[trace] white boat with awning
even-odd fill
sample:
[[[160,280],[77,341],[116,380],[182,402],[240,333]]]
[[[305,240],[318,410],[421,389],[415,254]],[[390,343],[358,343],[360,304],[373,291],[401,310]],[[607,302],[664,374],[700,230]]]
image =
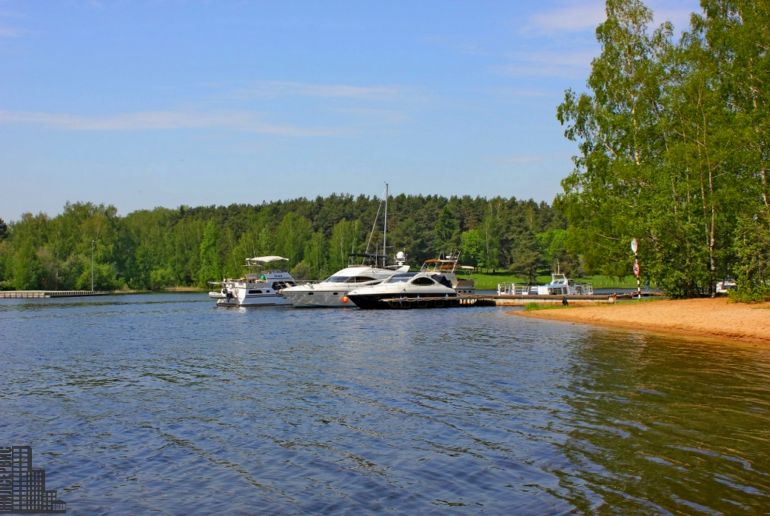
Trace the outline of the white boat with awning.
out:
[[[263,256],[246,259],[246,267],[259,270],[247,274],[242,278],[223,283],[220,293],[221,297],[216,302],[217,306],[226,307],[288,305],[290,304],[289,300],[280,293],[284,288],[295,286],[296,282],[289,272],[281,270],[267,268],[271,263],[289,260],[279,256]]]

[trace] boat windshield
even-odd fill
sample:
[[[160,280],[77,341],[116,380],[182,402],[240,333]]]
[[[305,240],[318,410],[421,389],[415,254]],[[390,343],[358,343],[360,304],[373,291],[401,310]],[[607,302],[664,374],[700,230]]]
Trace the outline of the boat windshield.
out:
[[[375,281],[375,278],[368,276],[332,276],[327,279],[323,282],[330,283],[352,283],[350,284],[365,283]]]
[[[410,273],[397,273],[383,281],[383,283],[401,283],[409,281],[413,277],[414,277],[416,273],[412,272]]]

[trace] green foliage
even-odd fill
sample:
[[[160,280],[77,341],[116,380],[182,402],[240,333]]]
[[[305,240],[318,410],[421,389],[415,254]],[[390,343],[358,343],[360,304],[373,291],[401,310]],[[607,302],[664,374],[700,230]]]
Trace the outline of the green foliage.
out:
[[[747,302],[756,302],[770,299],[770,217],[764,216],[755,220],[746,218],[739,220],[736,232],[737,263],[736,268],[736,290],[729,293],[732,299]]]
[[[487,268],[488,265],[485,260],[484,243],[484,239],[480,229],[475,228],[463,232],[461,236],[461,254],[463,263],[480,268]]]
[[[297,263],[301,262],[304,256],[305,246],[313,232],[311,222],[306,217],[294,212],[288,212],[282,219],[276,231],[276,252],[280,255],[289,259],[289,263]]]
[[[219,229],[214,221],[210,220],[206,225],[200,245],[200,267],[198,273],[198,286],[203,287],[210,281],[215,281],[222,277],[218,244],[218,239]]]
[[[245,257],[277,254],[291,259],[288,265],[300,278],[323,278],[347,265],[350,252],[366,252],[371,227],[376,228],[369,244],[370,253],[382,245],[381,217],[375,222],[380,199],[335,195],[325,198],[289,200],[254,206],[240,205],[169,209],[139,210],[120,218],[115,207],[85,203],[67,204],[61,214],[53,218],[40,214],[25,214],[20,221],[8,225],[8,236],[0,242],[0,288],[90,289],[92,256],[95,288],[161,289],[173,286],[206,286],[207,282],[242,276]],[[490,270],[507,270],[522,253],[518,249],[523,234],[530,238],[525,244],[539,243],[543,234],[564,229],[564,219],[547,204],[514,199],[399,195],[390,199],[388,223],[388,255],[404,250],[413,266],[418,267],[422,261],[462,245],[464,263]],[[543,257],[534,258],[540,264],[547,262]]]
[[[674,297],[687,297],[712,292],[717,279],[736,272],[735,262],[748,263],[747,253],[759,260],[767,246],[746,247],[746,240],[735,239],[739,219],[756,225],[757,213],[770,214],[768,172],[770,123],[767,50],[770,46],[767,3],[732,0],[704,0],[704,14],[693,17],[691,29],[674,43],[672,28],[667,23],[651,32],[652,12],[638,0],[607,0],[607,20],[596,29],[602,53],[593,61],[586,94],[568,90],[556,116],[566,128],[565,136],[579,145],[575,169],[562,183],[564,191],[554,206],[568,218],[566,248],[572,256],[579,255],[585,272],[619,276],[629,273],[633,259],[628,246],[633,237],[638,239],[643,279],[655,282]]]

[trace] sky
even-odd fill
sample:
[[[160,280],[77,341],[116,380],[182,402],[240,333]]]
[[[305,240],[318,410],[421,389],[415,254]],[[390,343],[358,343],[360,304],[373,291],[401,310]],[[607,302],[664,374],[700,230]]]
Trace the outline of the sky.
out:
[[[439,0],[261,1],[215,0],[0,0],[0,219],[18,221],[24,212],[58,215],[68,201],[115,205],[120,214],[159,207],[247,204],[341,194],[381,196],[387,181],[391,193],[514,197],[549,202],[561,191],[560,180],[571,172],[576,145],[566,140],[554,113],[566,89],[584,90],[592,58],[599,54],[594,28],[605,18],[603,0]],[[670,20],[679,31],[687,28],[690,12],[698,10],[698,0],[647,0],[658,21]]]

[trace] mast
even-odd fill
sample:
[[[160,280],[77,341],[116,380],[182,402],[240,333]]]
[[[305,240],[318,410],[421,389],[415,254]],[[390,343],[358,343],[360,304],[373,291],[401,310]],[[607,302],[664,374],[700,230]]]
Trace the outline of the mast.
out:
[[[384,216],[383,243],[383,267],[387,266],[387,228],[388,206],[388,199],[389,195],[388,188],[388,183],[385,183],[385,193]]]

